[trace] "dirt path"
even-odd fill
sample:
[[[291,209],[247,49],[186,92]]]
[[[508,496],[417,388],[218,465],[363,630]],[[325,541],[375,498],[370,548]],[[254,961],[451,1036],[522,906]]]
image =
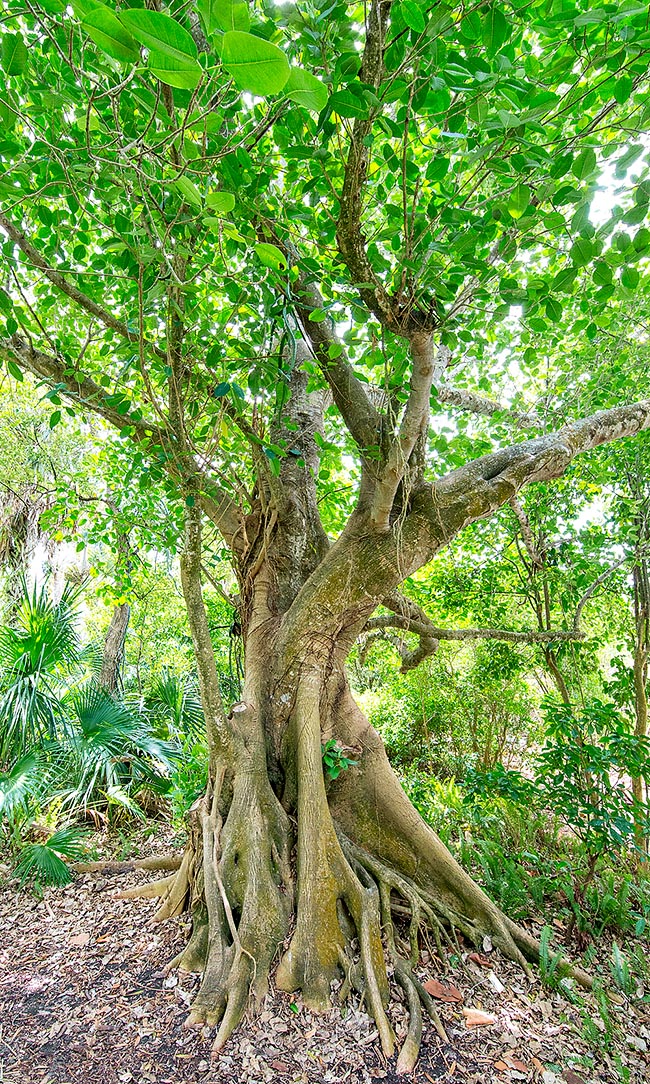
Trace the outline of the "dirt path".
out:
[[[210,1059],[210,1028],[198,1033],[182,1027],[196,981],[190,976],[165,975],[164,968],[186,939],[186,927],[181,920],[157,927],[148,923],[157,901],[135,902],[116,900],[116,892],[151,875],[135,872],[124,874],[84,874],[64,889],[47,889],[42,900],[5,888],[0,894],[0,1083],[5,1084],[177,1084],[180,1080],[208,1084],[327,1084],[337,1082],[403,1081],[381,1055],[372,1023],[356,1004],[319,1018],[283,994],[270,997],[261,1016],[241,1027],[218,1060]],[[489,967],[467,960],[445,976],[429,968],[426,953],[422,976],[455,984],[464,1001],[438,1002],[450,1042],[444,1045],[428,1027],[419,1064],[410,1079],[422,1084],[485,1084],[527,1081],[543,1084],[638,1084],[649,1081],[650,1010],[620,1005],[619,1034],[609,1049],[595,1010],[597,1044],[588,1043],[584,1012],[536,982],[530,987],[520,972],[491,953]],[[470,1027],[464,1010],[479,1009],[495,1017],[488,1025]],[[398,1003],[391,1014],[398,1034],[404,1034],[406,1013]]]

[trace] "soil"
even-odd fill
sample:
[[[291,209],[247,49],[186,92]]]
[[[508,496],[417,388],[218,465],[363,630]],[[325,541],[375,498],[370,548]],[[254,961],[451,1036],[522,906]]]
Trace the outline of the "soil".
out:
[[[213,1029],[189,1030],[183,1026],[198,979],[164,970],[188,937],[184,919],[153,926],[149,920],[159,903],[155,900],[128,901],[116,898],[119,891],[153,875],[139,871],[80,874],[65,888],[47,888],[40,899],[7,880],[0,893],[0,1084],[211,1084],[313,1084],[415,1081],[419,1084],[486,1084],[528,1081],[540,1084],[641,1084],[650,1080],[650,1006],[645,995],[629,999],[616,994],[610,1008],[612,1027],[606,1028],[591,995],[575,1006],[559,992],[543,986],[538,977],[531,983],[487,944],[473,960],[468,949],[447,962],[447,971],[423,949],[420,978],[440,982],[437,1002],[449,1042],[442,1042],[431,1025],[426,1025],[421,1054],[414,1073],[399,1077],[380,1051],[374,1026],[357,1000],[318,1017],[287,995],[272,991],[260,1015],[241,1025],[218,1058],[210,1058]],[[405,1035],[407,1015],[398,990],[390,1014],[398,1037]],[[163,832],[157,840],[141,841],[140,856],[170,851]]]

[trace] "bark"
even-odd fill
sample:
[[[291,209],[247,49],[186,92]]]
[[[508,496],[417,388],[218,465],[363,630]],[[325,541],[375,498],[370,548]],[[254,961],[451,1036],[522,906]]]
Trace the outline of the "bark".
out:
[[[123,663],[125,642],[130,618],[130,607],[128,603],[121,603],[115,607],[111,619],[104,642],[102,664],[98,683],[114,696],[118,691],[120,683],[121,668]]]

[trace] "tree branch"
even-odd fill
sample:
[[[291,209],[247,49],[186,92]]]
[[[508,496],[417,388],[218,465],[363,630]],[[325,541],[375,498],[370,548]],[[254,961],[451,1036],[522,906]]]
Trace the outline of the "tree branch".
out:
[[[111,312],[88,296],[76,286],[68,281],[64,274],[49,266],[25,234],[16,227],[4,214],[0,212],[0,226],[27,257],[32,265],[39,270],[55,285],[78,306],[89,314],[95,317],[105,326],[131,342],[139,342],[139,333],[130,330],[124,322],[116,318]],[[147,344],[159,357],[166,358],[165,352],[151,345]]]
[[[584,419],[571,423],[556,432],[480,457],[434,482],[428,494],[422,489],[418,496],[418,511],[426,516],[438,540],[437,548],[451,540],[463,527],[479,518],[488,516],[517,494],[523,486],[536,482],[547,481],[561,476],[576,456],[606,443],[632,436],[650,427],[650,399],[625,406],[602,411]]]
[[[301,274],[294,289],[293,303],[300,326],[310,345],[315,358],[331,391],[336,405],[340,412],[351,435],[362,451],[377,444],[380,419],[379,413],[373,405],[361,381],[356,377],[330,320],[314,321],[309,318],[314,310],[323,308],[324,301],[316,285],[305,281]],[[336,347],[332,352],[335,356],[331,356],[330,347]]]
[[[490,417],[497,413],[509,414],[521,428],[526,428],[541,424],[542,418],[535,412],[525,412],[514,411],[511,407],[496,400],[489,399],[469,390],[456,387],[445,383],[445,378],[451,355],[449,348],[442,344],[438,347],[433,384],[439,402],[458,407],[467,412]]]
[[[512,497],[508,503],[513,510],[519,524],[524,544],[531,562],[532,569],[535,571],[541,570],[544,563],[543,556],[536,543],[533,535],[529,520],[522,506],[516,497]]]
[[[134,418],[131,411],[120,413],[108,404],[106,390],[63,359],[38,350],[16,333],[8,340],[0,340],[0,361],[11,361],[47,384],[57,387],[61,396],[99,415],[120,431],[128,428],[131,437],[136,443],[145,442],[149,447],[158,445],[169,453],[165,465],[173,476],[178,477],[178,467],[175,454],[177,450],[173,437],[164,427],[144,418]],[[201,503],[206,514],[213,521],[229,544],[241,533],[242,517],[232,498],[218,487],[209,477],[202,473]]]
[[[399,486],[403,478],[418,439],[426,435],[430,406],[430,395],[434,372],[433,333],[420,331],[411,335],[410,342],[412,361],[409,394],[399,431],[392,441],[376,486],[370,518],[378,530],[388,530],[394,500]]]
[[[388,609],[394,610],[392,614],[372,616],[362,631],[371,633],[390,628],[396,628],[416,635],[419,640],[418,647],[410,651],[390,637],[390,641],[399,651],[402,659],[401,672],[404,673],[414,668],[427,657],[437,653],[440,641],[494,640],[516,643],[543,643],[582,640],[585,634],[578,628],[578,621],[574,621],[574,627],[570,630],[510,630],[490,628],[465,628],[451,629],[437,627],[418,604],[395,591],[382,600],[382,604]]]
[[[394,303],[371,265],[366,252],[366,240],[361,226],[362,198],[367,179],[368,161],[367,140],[372,130],[373,119],[357,117],[353,122],[340,199],[340,207],[337,225],[337,240],[341,256],[365,304],[387,330],[403,333],[403,321]],[[385,37],[392,0],[372,0],[366,23],[366,41],[359,77],[360,81],[377,90],[383,78]]]

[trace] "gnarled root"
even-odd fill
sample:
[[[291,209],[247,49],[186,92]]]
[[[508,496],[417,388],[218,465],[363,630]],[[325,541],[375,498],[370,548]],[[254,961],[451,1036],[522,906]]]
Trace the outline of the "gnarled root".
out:
[[[217,784],[211,797],[202,801],[199,811],[201,834],[200,875],[194,876],[194,885],[199,897],[193,907],[193,932],[188,946],[175,962],[179,967],[203,970],[203,979],[186,1023],[190,1026],[221,1023],[214,1044],[215,1053],[219,1051],[241,1019],[249,998],[258,1004],[267,992],[269,971],[278,946],[286,935],[292,904],[292,887],[290,867],[290,832],[288,819],[271,790],[266,774],[249,771],[236,774],[232,784],[232,797],[224,820],[219,805],[221,786]]]

